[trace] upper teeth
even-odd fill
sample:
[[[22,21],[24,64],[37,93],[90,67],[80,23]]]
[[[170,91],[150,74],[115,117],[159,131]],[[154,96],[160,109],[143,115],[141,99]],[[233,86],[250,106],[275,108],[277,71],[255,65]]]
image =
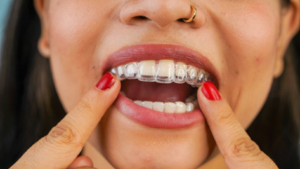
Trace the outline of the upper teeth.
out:
[[[180,83],[187,83],[195,87],[199,87],[200,86],[209,79],[209,74],[203,70],[190,65],[188,65],[182,62],[178,62],[176,63],[172,60],[161,60],[157,61],[153,60],[146,60],[148,61],[133,62],[118,66],[119,67],[112,68],[111,72],[117,75],[120,80],[129,79],[137,79],[141,81],[149,82],[168,83],[173,83],[171,82]]]

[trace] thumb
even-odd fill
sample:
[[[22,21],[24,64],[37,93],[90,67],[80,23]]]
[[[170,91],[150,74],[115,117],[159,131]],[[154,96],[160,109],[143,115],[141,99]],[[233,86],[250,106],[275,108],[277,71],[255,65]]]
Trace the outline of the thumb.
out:
[[[109,73],[106,73],[101,79],[96,86],[91,89],[86,94],[79,102],[74,109],[69,112],[50,132],[31,147],[11,168],[36,169],[42,168],[44,169],[63,168],[67,168],[74,160],[80,152],[93,131],[106,111],[117,97],[120,89],[120,81],[119,81]]]

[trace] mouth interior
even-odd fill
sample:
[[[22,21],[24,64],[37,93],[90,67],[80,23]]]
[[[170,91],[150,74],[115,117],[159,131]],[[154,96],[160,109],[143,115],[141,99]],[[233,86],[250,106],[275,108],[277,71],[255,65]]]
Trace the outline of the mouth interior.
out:
[[[125,80],[123,81],[122,82],[122,88],[121,90],[125,93],[128,98],[132,100],[151,101],[156,102],[154,101],[163,102],[174,102],[178,101],[185,102],[186,99],[190,96],[196,93],[197,89],[185,83],[183,84],[178,84],[174,83],[168,84],[164,84],[152,82],[142,82],[138,80]]]

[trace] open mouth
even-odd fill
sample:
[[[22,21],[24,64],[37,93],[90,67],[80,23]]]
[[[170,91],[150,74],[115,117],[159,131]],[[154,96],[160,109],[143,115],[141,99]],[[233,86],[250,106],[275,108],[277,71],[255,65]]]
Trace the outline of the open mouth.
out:
[[[136,104],[156,111],[168,113],[188,113],[198,108],[198,102],[195,95],[197,88],[209,79],[210,75],[206,71],[184,63],[182,62],[176,62],[172,60],[145,60],[147,61],[133,62],[121,65],[112,69],[111,72],[117,75],[117,76],[122,82],[122,93]]]
[[[204,117],[199,107],[196,95],[199,86],[209,80],[216,83],[216,72],[213,66],[207,58],[196,52],[183,46],[160,44],[147,44],[128,47],[116,52],[109,57],[103,69],[104,72],[109,71],[115,74],[120,79],[122,84],[121,93],[117,99],[115,104],[120,113],[137,122],[144,125],[155,128],[176,129],[191,126],[191,125],[204,122]]]

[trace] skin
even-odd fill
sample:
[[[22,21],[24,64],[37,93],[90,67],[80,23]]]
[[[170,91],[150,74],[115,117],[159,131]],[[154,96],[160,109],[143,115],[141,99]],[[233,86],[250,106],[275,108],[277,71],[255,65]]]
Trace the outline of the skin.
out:
[[[199,11],[193,23],[184,23],[176,21],[181,18],[188,18],[190,14],[190,2],[186,0],[173,1],[149,0],[138,1],[120,0],[109,1],[99,0],[35,0],[36,8],[41,18],[43,31],[38,45],[41,53],[50,59],[55,84],[62,103],[67,112],[71,112],[90,89],[100,78],[105,72],[101,72],[104,62],[110,54],[124,47],[139,44],[174,44],[186,46],[204,55],[210,60],[217,70],[218,88],[222,96],[220,101],[208,101],[199,88],[198,93],[198,99],[208,125],[202,124],[197,124],[191,127],[179,130],[166,130],[149,128],[136,123],[120,114],[111,101],[100,100],[111,107],[107,110],[102,110],[98,119],[102,121],[92,130],[87,130],[92,133],[89,141],[115,168],[195,168],[205,163],[201,168],[209,168],[218,163],[218,168],[257,168],[262,167],[276,168],[275,164],[252,142],[244,130],[250,125],[264,104],[274,78],[279,76],[283,69],[283,59],[284,53],[291,39],[298,30],[299,24],[299,0],[293,0],[289,8],[281,9],[279,1],[269,0],[234,1],[230,0],[198,1],[192,1]],[[208,162],[206,160],[217,147],[222,155],[218,155]],[[242,153],[232,153],[235,145],[244,145],[240,149]],[[146,16],[149,20],[137,20],[133,18],[140,15]],[[25,154],[21,160],[24,164],[30,158]],[[71,122],[72,126],[82,126],[77,120]],[[73,160],[65,162],[60,166],[69,166]],[[88,138],[85,134],[82,144],[86,142]],[[79,167],[77,160],[72,165]],[[88,97],[88,101],[94,102],[92,98]],[[248,147],[255,147],[251,152]],[[85,155],[94,158],[87,152]],[[86,165],[92,167],[91,162]],[[82,161],[88,161],[83,157]]]

